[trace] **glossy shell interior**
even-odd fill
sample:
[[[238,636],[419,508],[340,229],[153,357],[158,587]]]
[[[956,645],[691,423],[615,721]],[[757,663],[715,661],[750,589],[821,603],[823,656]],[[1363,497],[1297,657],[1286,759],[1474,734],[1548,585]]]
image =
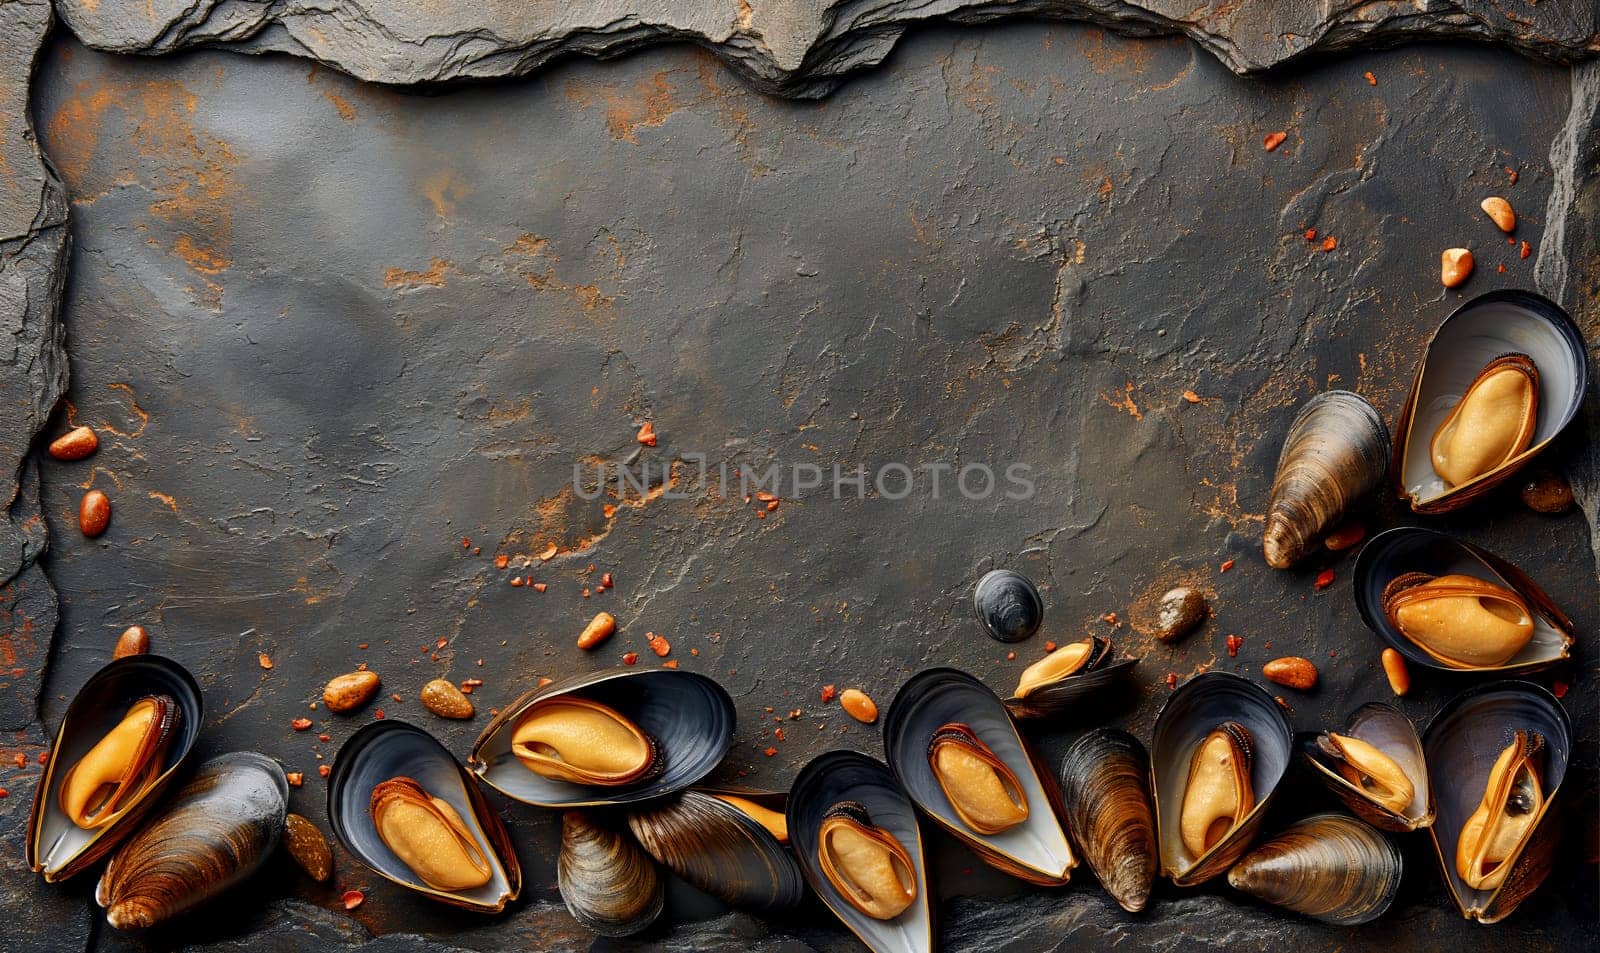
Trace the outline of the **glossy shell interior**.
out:
[[[26,852],[29,866],[50,882],[66,879],[98,860],[135,829],[154,804],[194,745],[204,719],[201,691],[191,675],[180,664],[161,656],[139,655],[111,662],[92,676],[74,698],[64,716],[33,803]],[[101,738],[121,721],[132,703],[151,694],[167,694],[175,699],[182,713],[174,743],[168,748],[161,774],[128,813],[103,829],[87,830],[77,827],[59,808],[59,789],[64,776]]]
[[[1520,291],[1494,291],[1467,301],[1439,326],[1427,348],[1398,427],[1396,478],[1401,494],[1417,512],[1444,512],[1466,504],[1509,476],[1540,451],[1572,421],[1582,403],[1587,380],[1586,350],[1581,334],[1563,309],[1535,293]],[[1540,379],[1537,427],[1530,447],[1508,464],[1459,487],[1447,487],[1433,470],[1428,447],[1437,430],[1487,363],[1506,353],[1526,353],[1537,366]]]
[[[1192,886],[1221,873],[1242,855],[1259,827],[1263,814],[1290,764],[1294,748],[1293,733],[1282,710],[1269,694],[1253,682],[1229,673],[1209,672],[1185,682],[1168,698],[1158,714],[1151,744],[1152,792],[1156,807],[1158,846],[1163,873],[1179,886]],[[1190,856],[1179,833],[1179,820],[1190,764],[1199,745],[1214,728],[1227,721],[1237,721],[1249,731],[1253,742],[1251,781],[1256,803],[1251,812],[1201,857]]]
[[[1358,708],[1336,732],[1371,744],[1396,762],[1414,787],[1413,801],[1405,812],[1398,814],[1373,802],[1367,794],[1332,768],[1316,746],[1316,734],[1306,736],[1302,746],[1308,763],[1318,775],[1348,806],[1365,820],[1385,830],[1403,832],[1429,826],[1435,817],[1425,758],[1420,740],[1410,719],[1392,705],[1373,701]]]
[[[1567,658],[1573,641],[1571,621],[1530,578],[1506,561],[1478,547],[1433,530],[1401,526],[1373,537],[1361,551],[1354,569],[1355,602],[1364,622],[1386,643],[1397,650],[1411,663],[1445,671],[1460,671],[1513,673],[1537,670]],[[1423,572],[1433,575],[1466,574],[1518,591],[1534,614],[1534,632],[1528,643],[1509,662],[1494,668],[1464,669],[1447,666],[1425,652],[1393,626],[1382,609],[1383,591],[1393,578],[1407,572]]]
[[[1096,636],[1094,654],[1086,668],[1056,682],[1036,688],[1024,697],[1006,698],[1006,706],[1015,717],[1025,719],[1044,718],[1069,712],[1122,685],[1125,679],[1131,677],[1137,658],[1118,659],[1114,657],[1114,648],[1107,638]]]
[[[486,912],[497,912],[520,893],[521,873],[514,849],[499,817],[489,806],[471,778],[439,742],[420,728],[395,720],[383,720],[364,726],[344,744],[335,760],[328,782],[328,815],[336,838],[360,861],[386,879],[453,905]],[[378,784],[398,776],[414,778],[431,795],[449,803],[463,819],[493,868],[491,879],[480,887],[458,893],[441,891],[426,884],[381,840],[370,811],[371,793]]]
[[[915,808],[885,764],[854,751],[829,751],[804,766],[792,785],[787,810],[791,842],[807,883],[848,928],[874,953],[932,953],[935,943],[924,850]],[[866,808],[874,825],[891,833],[909,852],[916,875],[917,896],[910,907],[892,920],[877,920],[860,913],[843,898],[823,873],[817,857],[818,836],[825,813],[841,801],[854,801]]]
[[[1498,681],[1467,690],[1450,701],[1431,721],[1422,739],[1437,806],[1437,817],[1430,830],[1444,879],[1464,916],[1488,924],[1509,915],[1546,877],[1560,831],[1554,814],[1558,792],[1566,773],[1572,747],[1571,726],[1563,706],[1544,689],[1527,681]],[[1493,764],[1516,730],[1532,730],[1543,735],[1546,745],[1542,783],[1546,801],[1535,833],[1512,861],[1513,871],[1500,888],[1490,891],[1471,889],[1461,880],[1454,863],[1458,838],[1463,825],[1479,805]]]
[[[468,767],[486,783],[510,798],[537,806],[560,808],[605,806],[636,803],[684,790],[702,779],[720,763],[730,746],[735,725],[735,708],[725,690],[711,678],[695,673],[673,670],[610,669],[555,683],[525,694],[489,723],[474,746]],[[611,787],[583,785],[541,777],[523,766],[511,752],[511,740],[519,717],[538,700],[571,693],[607,705],[624,715],[655,741],[664,769],[632,784]]]
[[[1065,884],[1076,861],[1058,816],[1054,789],[1047,787],[1004,704],[981,681],[961,671],[943,668],[923,671],[907,681],[893,700],[883,726],[887,762],[911,800],[943,827],[977,851],[991,865],[1029,881],[1044,884]],[[1017,826],[993,835],[981,835],[969,829],[959,818],[934,775],[928,757],[929,743],[940,726],[953,722],[965,724],[1017,775],[1029,805],[1029,817]]]

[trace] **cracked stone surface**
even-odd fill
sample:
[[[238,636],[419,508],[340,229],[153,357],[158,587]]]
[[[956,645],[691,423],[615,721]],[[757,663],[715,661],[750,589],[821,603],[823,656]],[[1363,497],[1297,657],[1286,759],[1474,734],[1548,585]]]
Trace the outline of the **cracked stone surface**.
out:
[[[807,759],[835,745],[881,753],[877,732],[816,701],[821,684],[861,685],[885,706],[904,677],[928,665],[958,664],[1004,690],[1045,641],[1105,632],[1141,661],[1140,688],[1108,715],[1146,739],[1169,672],[1241,671],[1291,651],[1319,661],[1322,687],[1289,697],[1297,728],[1318,727],[1387,692],[1372,637],[1349,604],[1349,560],[1329,556],[1288,574],[1266,569],[1256,543],[1278,441],[1300,401],[1331,385],[1361,390],[1392,420],[1425,336],[1463,297],[1437,288],[1438,248],[1469,244],[1480,265],[1466,292],[1532,286],[1565,301],[1595,338],[1598,68],[1542,65],[1481,46],[1428,46],[1347,56],[1265,78],[1240,78],[1183,38],[1130,40],[1079,26],[1036,24],[917,31],[887,65],[816,104],[765,99],[704,51],[659,48],[607,64],[567,60],[529,80],[416,96],[290,59],[209,52],[136,60],[55,42],[34,82],[33,115],[63,191],[26,137],[2,127],[0,301],[18,344],[3,418],[17,486],[7,515],[11,658],[0,705],[14,736],[0,765],[0,906],[32,949],[857,950],[815,907],[772,920],[716,912],[680,884],[668,921],[635,941],[596,944],[554,895],[555,816],[501,801],[529,877],[523,900],[497,920],[446,910],[384,885],[341,851],[330,886],[305,884],[284,861],[180,929],[129,939],[98,925],[86,881],[49,889],[21,867],[22,830],[46,732],[128,623],[200,676],[209,708],[203,749],[258,748],[307,776],[294,808],[325,823],[317,765],[374,712],[418,722],[464,754],[480,726],[433,720],[414,700],[428,678],[485,679],[473,698],[486,710],[550,676],[648,654],[644,632],[665,633],[681,666],[714,675],[735,695],[741,725],[722,779],[783,788]],[[1491,935],[1511,949],[1564,949],[1595,918],[1595,657],[1581,648],[1577,665],[1540,678],[1577,684],[1566,700],[1578,733],[1562,873],[1493,933],[1458,919],[1424,838],[1402,838],[1407,878],[1390,915],[1357,931],[1320,927],[1244,901],[1224,887],[1160,891],[1145,916],[1122,914],[1082,871],[1066,890],[1025,890],[940,839],[936,872],[945,949],[1443,948]],[[1512,491],[1437,525],[1492,547],[1536,575],[1588,633],[1596,628],[1597,433],[1557,448],[1584,510],[1553,519],[1523,512]],[[773,512],[719,485],[717,467],[865,465],[1029,464],[1036,497],[971,501],[923,481],[905,500],[783,490]],[[996,564],[1017,567],[1044,585],[1048,623],[1014,658],[979,634],[964,604],[975,578]],[[289,27],[258,28],[244,13],[285,16],[291,5],[197,5],[184,24],[114,42],[93,38],[86,4],[65,14],[96,46],[157,52],[224,36],[242,50],[288,49]],[[78,420],[101,430],[102,450],[79,465],[22,455],[64,384],[63,332],[72,345],[73,382],[49,432]],[[1148,637],[1149,607],[1176,580],[1210,592],[1217,618],[1175,648]],[[20,96],[50,13],[45,6],[1,4],[8,95]],[[362,662],[383,674],[386,697],[353,718],[306,710],[327,677]],[[583,499],[572,473],[624,461],[649,469],[649,489]],[[1491,191],[1508,195],[1537,254],[1522,260],[1475,208]],[[96,542],[75,532],[76,501],[90,484],[113,496],[113,527]],[[1403,709],[1423,722],[1465,681],[1419,671]],[[571,647],[576,631],[600,607],[616,613],[622,632],[592,657]],[[1279,801],[1274,825],[1329,801],[1301,781]],[[833,81],[815,72],[760,86],[817,92]],[[72,198],[71,281],[56,315],[67,250],[64,197]],[[1053,759],[1073,735],[1064,725],[1039,737]],[[369,894],[352,914],[337,902],[347,886]],[[652,449],[633,439],[647,419],[661,436]],[[1408,521],[1383,503],[1368,525]],[[616,590],[582,597],[608,571]]]
[[[383,3],[234,0],[153,0],[144,4],[103,3],[99,0],[62,0],[57,5],[66,24],[95,49],[145,54],[218,44],[249,52],[284,52],[315,59],[366,80],[402,84],[523,75],[567,54],[606,56],[659,42],[691,42],[707,48],[764,91],[793,96],[823,96],[849,74],[881,64],[907,31],[931,20],[973,24],[1026,16],[1090,21],[1132,35],[1184,34],[1236,72],[1259,71],[1319,53],[1427,39],[1493,41],[1529,54],[1566,63],[1600,50],[1600,9],[1591,4],[1524,0],[1467,0],[1422,4],[1409,0],[1286,2],[1278,0],[933,0],[864,0],[836,4],[818,0],[709,0],[697,3],[596,0],[557,4],[496,0],[462,8],[417,0]]]

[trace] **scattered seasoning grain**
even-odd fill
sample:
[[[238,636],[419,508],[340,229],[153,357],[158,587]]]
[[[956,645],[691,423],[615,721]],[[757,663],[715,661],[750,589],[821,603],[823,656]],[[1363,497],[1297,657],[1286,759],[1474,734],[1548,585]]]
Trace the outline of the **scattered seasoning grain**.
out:
[[[1566,682],[1557,680],[1552,682],[1552,694],[1558,699],[1564,698],[1568,691],[1570,686]]]
[[[1497,269],[1498,273],[1503,274],[1506,272],[1506,267],[1504,263],[1497,264]]]
[[[1304,233],[1304,237],[1306,241],[1314,241],[1317,236],[1317,230],[1314,228],[1307,228]]]
[[[1195,392],[1192,390],[1185,390],[1182,394],[1183,399],[1190,403],[1196,404],[1202,402],[1202,398]]]
[[[768,757],[774,757],[777,753],[777,749],[774,747],[769,747],[765,749],[764,754]]]
[[[614,583],[612,573],[607,572],[602,575],[600,585],[607,588],[613,587]]]
[[[260,668],[264,670],[271,670],[274,663],[267,653],[263,652],[258,654],[258,663]]]
[[[523,577],[517,576],[510,578],[509,583],[512,587],[521,587],[524,583]]]
[[[766,516],[766,510],[758,510],[755,515],[759,519],[764,519]]]
[[[47,764],[50,757],[50,753],[49,749],[41,751],[37,757],[37,761],[41,766]]]
[[[781,741],[785,740],[784,730],[780,727],[775,729],[774,730],[774,736],[776,740]]]
[[[324,778],[328,777],[331,771],[331,767],[327,764],[323,764],[318,767],[319,776]]]
[[[1275,131],[1267,134],[1263,140],[1263,148],[1270,152],[1275,150],[1287,139],[1287,134],[1282,131]]]
[[[638,658],[637,653],[630,651],[622,655],[622,661],[624,665],[632,666],[637,663]]]
[[[1326,252],[1331,252],[1337,249],[1338,245],[1338,239],[1334,236],[1327,236],[1324,240],[1321,246],[1322,250]]]
[[[672,669],[676,669],[680,666],[678,660],[674,659],[668,659],[662,663],[664,668]]]
[[[356,909],[364,902],[365,896],[361,891],[352,889],[345,892],[342,897],[343,906],[347,911]]]
[[[374,715],[375,719],[381,720],[385,718],[385,713],[381,708],[375,710]]]
[[[1056,643],[1052,641],[1047,641],[1044,646],[1044,648],[1047,653],[1055,651],[1057,647]]]
[[[469,549],[471,546],[471,542],[470,538],[464,537],[461,539],[462,549]]]
[[[1335,579],[1335,573],[1332,568],[1328,568],[1321,571],[1314,580],[1314,588],[1319,591],[1327,588],[1332,585]]]
[[[646,632],[646,639],[652,651],[659,657],[664,657],[668,655],[671,649],[670,642],[664,637],[652,632]]]
[[[0,787],[0,799],[7,798],[9,797],[9,792],[6,788]]]
[[[1229,657],[1237,657],[1238,651],[1243,644],[1243,639],[1235,634],[1229,634],[1226,638],[1226,646]]]
[[[1103,613],[1099,620],[1114,626],[1119,624],[1118,614],[1114,612]]]
[[[308,718],[301,717],[294,719],[291,723],[291,728],[298,732],[308,730],[312,725],[312,721]]]
[[[402,702],[401,696],[397,693],[391,693],[391,697],[394,702],[398,703]]]
[[[766,503],[766,511],[769,512],[776,510],[779,505],[779,501],[775,500]]]
[[[1230,558],[1221,563],[1220,568],[1220,572],[1228,572],[1234,565],[1236,560]]]
[[[1377,79],[1372,71],[1365,71],[1364,76],[1370,86],[1377,86]]]
[[[1529,242],[1523,239],[1520,246],[1519,257],[1521,259],[1526,259],[1530,257],[1531,253],[1531,246]]]
[[[836,689],[833,684],[823,685],[820,695],[821,701],[827,703],[832,702],[836,695]]]
[[[584,587],[581,592],[582,598],[587,599],[591,597],[591,591],[588,587]]]
[[[331,735],[323,733],[317,736],[319,741],[325,743],[331,742]]]
[[[542,593],[546,591],[548,587],[546,583],[540,582],[541,583],[536,583],[532,586],[536,591]]]
[[[642,445],[652,447],[656,446],[659,441],[654,429],[653,422],[646,422],[638,431],[636,437],[637,442]]]
[[[13,758],[18,769],[24,769],[27,765],[27,759],[25,754],[19,752]]]
[[[1006,657],[1008,661],[1015,660],[1017,654],[1013,651],[1008,652]]]
[[[304,780],[303,773],[299,772],[287,772],[285,776],[289,786],[298,788],[302,786]]]
[[[1516,184],[1519,178],[1519,172],[1510,166],[1504,168],[1508,175],[1508,180],[1509,184]]]
[[[494,563],[497,569],[507,569],[509,562],[509,556],[506,554],[500,554],[495,557]]]
[[[1169,690],[1175,689],[1177,684],[1177,677],[1176,673],[1170,672],[1167,675],[1165,680]]]

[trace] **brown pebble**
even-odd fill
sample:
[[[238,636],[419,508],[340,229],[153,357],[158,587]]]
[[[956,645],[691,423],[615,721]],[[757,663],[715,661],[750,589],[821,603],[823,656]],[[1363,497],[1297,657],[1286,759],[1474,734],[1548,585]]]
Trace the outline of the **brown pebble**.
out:
[[[111,517],[111,506],[107,495],[99,490],[90,490],[83,497],[80,505],[79,518],[80,530],[85,537],[94,538],[104,533]]]
[[[1205,597],[1197,590],[1183,585],[1170,590],[1162,596],[1158,609],[1155,635],[1160,641],[1167,642],[1175,641],[1198,627],[1206,619],[1208,608]]]
[[[324,704],[331,711],[342,713],[351,711],[365,704],[375,695],[380,686],[380,678],[376,673],[369,670],[362,670],[338,676],[328,682],[323,693]]]
[[[877,706],[867,694],[857,688],[849,688],[840,693],[839,698],[840,705],[851,717],[860,722],[869,724],[875,721],[878,715]]]
[[[129,656],[145,654],[149,651],[149,637],[143,626],[135,625],[127,628],[119,637],[116,643],[113,654],[113,659],[121,659]]]
[[[586,650],[591,649],[601,644],[616,631],[616,620],[609,612],[598,612],[577,639],[577,647]]]
[[[49,444],[48,453],[55,459],[63,461],[74,461],[86,458],[98,448],[98,436],[89,426],[79,426],[65,433]]]
[[[431,712],[443,718],[456,719],[471,719],[475,712],[473,704],[460,689],[450,681],[441,678],[430,681],[420,691],[420,701]]]
[[[1263,675],[1272,682],[1303,691],[1308,690],[1316,685],[1318,674],[1315,665],[1307,658],[1290,656],[1280,658],[1267,662],[1263,667]]]
[[[290,813],[285,816],[284,844],[289,854],[312,879],[318,882],[325,882],[331,877],[333,866],[333,856],[327,840],[314,823],[299,814]]]
[[[1572,490],[1566,479],[1561,474],[1551,471],[1540,471],[1529,478],[1522,486],[1520,492],[1521,498],[1527,507],[1537,512],[1552,515],[1564,512],[1573,506],[1574,500]]]
[[[1450,248],[1441,253],[1441,282],[1445,288],[1455,288],[1465,283],[1473,270],[1474,257],[1470,250],[1463,248]]]

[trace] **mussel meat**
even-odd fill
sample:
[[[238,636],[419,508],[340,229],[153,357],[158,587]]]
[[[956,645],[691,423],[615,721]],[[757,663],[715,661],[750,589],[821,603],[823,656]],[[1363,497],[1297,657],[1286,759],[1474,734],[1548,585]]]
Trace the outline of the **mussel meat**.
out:
[[[1541,777],[1545,742],[1537,732],[1516,731],[1511,742],[1501,753],[1492,767],[1478,808],[1463,825],[1457,841],[1456,867],[1463,881],[1474,890],[1492,890],[1503,884],[1510,870],[1509,863],[1532,834],[1545,800]]]
[[[914,806],[885,764],[853,751],[829,751],[806,765],[795,779],[786,809],[798,861],[807,881],[822,900],[874,953],[932,953],[934,942],[923,847]]]
[[[606,706],[584,698],[560,696],[533,704],[517,722],[512,739],[512,752],[525,767],[542,777],[588,785],[615,786],[630,784],[645,777],[652,768],[659,768],[655,743],[625,716]]]
[[[570,810],[563,813],[561,849],[557,861],[558,889],[569,911],[580,923],[600,936],[617,937],[635,934],[649,927],[661,913],[664,903],[664,884],[654,863],[626,832],[607,827],[585,812]]]
[[[1180,819],[1180,829],[1184,845],[1193,856],[1201,856],[1219,842],[1252,811],[1256,803],[1251,783],[1252,759],[1252,741],[1249,731],[1238,722],[1230,721],[1222,724],[1206,735],[1194,752],[1183,797]]]
[[[1365,399],[1349,391],[1333,390],[1314,396],[1301,410],[1292,423],[1279,456],[1262,538],[1264,558],[1271,567],[1286,569],[1305,557],[1358,500],[1384,483],[1391,451],[1389,434],[1378,412]]]
[[[127,841],[112,857],[100,879],[95,895],[113,929],[144,930],[196,907],[249,876],[271,855],[283,830],[288,802],[288,785],[281,767],[267,756],[252,752],[235,752],[204,762],[158,817]]]
[[[823,873],[843,898],[859,911],[875,920],[890,920],[904,912],[917,898],[916,874],[909,852],[893,834],[873,824],[870,813],[857,802],[841,802],[825,812],[818,836],[818,861]]]
[[[1224,872],[1244,853],[1259,828],[1265,811],[1285,775],[1293,750],[1293,734],[1279,705],[1258,685],[1231,673],[1207,672],[1177,687],[1158,713],[1151,748],[1152,790],[1156,809],[1158,845],[1163,873],[1179,886],[1193,886]]]
[[[437,900],[477,912],[498,912],[521,891],[521,873],[517,855],[501,817],[488,805],[475,781],[435,737],[419,728],[393,718],[365,725],[344,744],[335,760],[328,784],[328,814],[335,836],[355,857],[381,877]]]
[[[1385,913],[1399,889],[1402,872],[1402,856],[1388,840],[1368,825],[1348,816],[1330,813],[1307,817],[1250,851],[1228,874],[1229,885],[1259,899],[1334,925],[1351,926],[1369,922]]]
[[[485,782],[509,797],[532,805],[557,808],[630,804],[664,797],[694,785],[718,765],[731,744],[735,717],[733,701],[715,681],[697,673],[668,669],[612,669],[566,679],[529,692],[505,708],[487,725],[474,746],[467,766]]]
[[[1155,824],[1149,785],[1149,758],[1142,744],[1125,730],[1102,728],[1089,732],[1073,743],[1062,760],[1061,775],[1064,819],[1077,847],[1104,888],[1126,911],[1137,912],[1145,908],[1158,867]]]
[[[390,850],[428,885],[440,891],[451,892],[469,890],[487,883],[494,873],[484,851],[459,814],[447,801],[430,795],[416,780],[405,777],[396,777],[377,785],[372,791],[370,811],[379,836]]]
[[[762,911],[794,906],[804,897],[804,882],[800,869],[783,844],[788,840],[787,817],[769,805],[782,807],[783,795],[766,792],[693,789],[630,813],[626,821],[637,842],[655,860],[683,878],[687,883],[739,909]]]
[[[1429,342],[1398,422],[1394,471],[1398,492],[1419,513],[1445,513],[1471,502],[1518,471],[1570,424],[1582,403],[1587,377],[1586,346],[1571,318],[1555,303],[1527,291],[1494,291],[1468,301],[1442,322]]]
[[[1476,546],[1430,530],[1405,526],[1379,534],[1360,552],[1355,569],[1356,602],[1366,624],[1409,661],[1439,669],[1525,671],[1547,666],[1567,657],[1572,641],[1573,624],[1535,583],[1514,566]]]
[[[202,720],[201,692],[188,672],[172,661],[157,656],[137,655],[114,661],[92,676],[69,705],[35,792],[26,845],[27,863],[50,883],[66,879],[104,857],[145,818],[195,743]]]
[[[1003,703],[982,683],[966,673],[944,668],[924,671],[908,680],[896,696],[883,722],[887,760],[898,781],[915,804],[993,867],[1040,885],[1066,884],[1076,860],[1058,817],[1053,779],[1039,772],[1033,756]]]
[[[1552,866],[1562,833],[1557,801],[1571,753],[1572,731],[1565,710],[1548,692],[1527,682],[1503,681],[1467,690],[1446,704],[1424,732],[1423,745],[1439,815],[1430,830],[1443,876],[1464,917],[1491,924],[1511,914],[1544,881]]]
[[[1421,745],[1408,718],[1389,704],[1369,703],[1356,710],[1339,731],[1324,731],[1308,737],[1302,749],[1307,761],[1334,793],[1360,818],[1385,831],[1404,832],[1430,825],[1434,819]]]
[[[1043,603],[1037,588],[1027,577],[1013,570],[998,569],[991,571],[981,578],[974,590],[973,600],[975,614],[987,634],[998,641],[1010,643],[1026,640],[1038,630],[1043,620]]]
[[[1007,707],[1017,718],[1039,718],[1065,713],[1101,696],[1108,690],[1121,684],[1138,659],[1114,660],[1113,644],[1107,638],[1094,636],[1056,648],[1024,670],[1012,698],[1006,700]]]

